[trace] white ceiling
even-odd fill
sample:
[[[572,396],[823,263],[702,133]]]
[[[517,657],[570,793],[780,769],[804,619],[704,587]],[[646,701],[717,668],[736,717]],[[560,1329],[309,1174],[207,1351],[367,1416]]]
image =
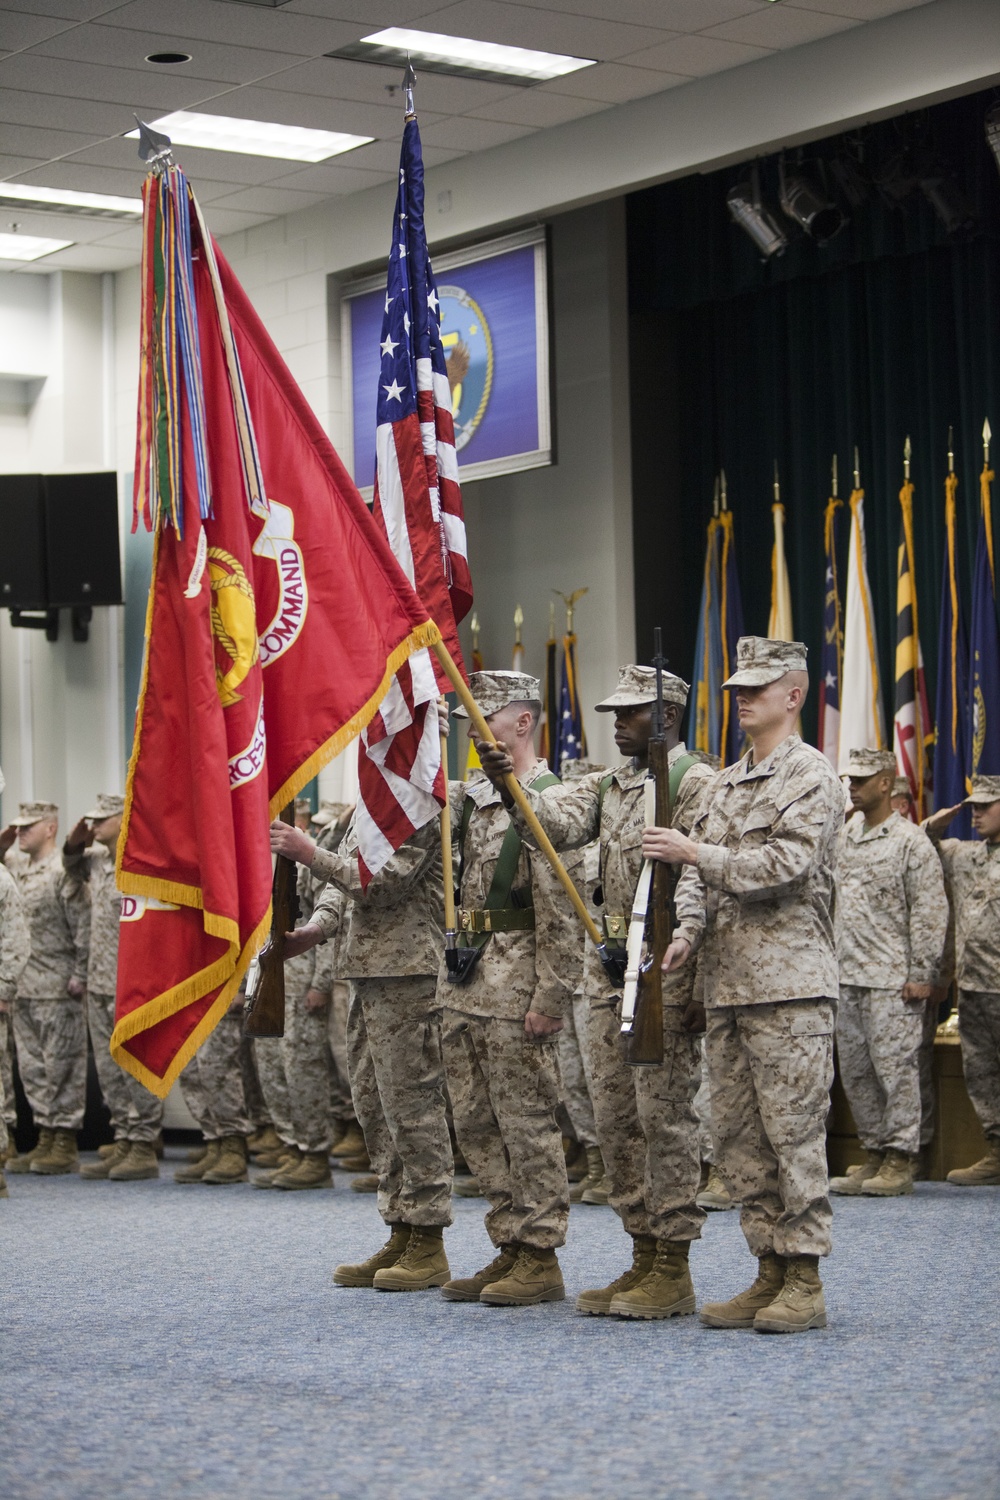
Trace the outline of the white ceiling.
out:
[[[215,234],[224,235],[288,212],[394,180],[403,114],[397,69],[328,58],[323,55],[383,26],[400,25],[598,59],[598,65],[529,89],[426,73],[418,77],[417,99],[425,161],[431,166],[758,59],[935,0],[628,0],[545,0],[541,3],[482,0],[293,0],[277,8],[228,0],[17,0],[0,4],[0,180],[137,196],[144,169],[126,132],[133,127],[133,112],[148,120],[181,108],[373,136],[373,143],[318,166],[189,148],[179,153]],[[73,246],[36,264],[36,269],[114,270],[138,259],[139,229],[121,222],[0,208],[0,231],[17,221],[23,232],[73,240]],[[190,52],[190,63],[163,67],[145,62],[147,53]]]

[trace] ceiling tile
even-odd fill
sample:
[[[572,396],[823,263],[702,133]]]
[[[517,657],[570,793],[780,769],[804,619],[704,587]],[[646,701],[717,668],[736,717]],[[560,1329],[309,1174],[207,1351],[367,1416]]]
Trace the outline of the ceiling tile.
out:
[[[375,141],[370,145],[358,148],[345,156],[343,164],[356,168],[362,168],[397,174],[400,160],[400,140],[398,136]],[[425,168],[432,168],[465,153],[460,149],[430,145],[422,135],[422,152]]]
[[[36,15],[53,17],[73,21],[86,21],[114,7],[108,5],[108,0],[16,0],[16,9],[20,12]]]
[[[596,111],[606,107],[603,102],[544,92],[536,88],[518,90],[512,98],[469,112],[469,117],[520,124],[536,128],[548,128]]]
[[[717,38],[691,34],[651,47],[624,60],[642,66],[693,77],[706,75],[734,67],[767,55],[772,50]]]
[[[105,235],[116,221],[102,220],[68,213],[32,211],[25,205],[17,207],[16,218],[20,231],[25,234],[77,242],[89,242]],[[9,221],[15,217],[15,210],[2,210],[3,221]]]
[[[124,170],[78,163],[68,160],[42,164],[26,173],[22,179],[25,184],[93,193],[102,193],[139,199],[145,172],[143,164],[136,157],[134,170]]]
[[[351,20],[363,23],[366,32],[394,25],[408,25],[429,13],[440,9],[440,0],[292,0],[282,8],[287,12],[340,20]]]
[[[43,57],[36,53],[21,53],[0,61],[0,89],[11,88],[64,97],[131,104],[137,101],[165,112],[192,105],[227,88],[225,81],[210,82],[200,79],[169,77],[161,70],[149,68],[144,71],[72,62],[64,58]]]
[[[298,94],[251,85],[216,97],[202,106],[203,112],[375,137],[400,137],[402,127],[401,109],[388,103],[378,105],[353,101],[345,101],[319,94]],[[421,112],[421,121],[430,123],[440,118],[438,114]]]
[[[275,181],[274,185],[295,190],[309,191],[325,195],[338,196],[395,181],[395,172],[354,169],[331,162],[307,166],[301,170],[292,170]],[[287,163],[293,169],[295,164]]]
[[[162,32],[165,13],[169,14],[171,32],[179,37],[217,42],[223,45],[238,40],[241,45],[304,56],[317,56],[355,39],[370,28],[359,23],[338,21],[307,15],[289,14],[285,8],[229,3],[224,0],[168,0],[134,0],[112,12],[109,18],[114,26],[132,27],[141,31]]]
[[[422,29],[581,57],[602,59],[616,58],[662,39],[662,30],[620,24],[610,19],[601,20],[529,6],[502,3],[498,0],[459,0],[454,4],[422,18],[420,25]]]
[[[34,125],[30,126],[10,123],[2,125],[2,145],[9,151],[27,153],[47,161],[89,147],[94,141],[94,136],[78,132],[52,130]]]
[[[199,184],[220,183],[231,186],[260,184],[282,176],[297,165],[286,160],[221,152],[185,146],[176,148],[175,156],[199,191]],[[144,171],[143,164],[139,161],[136,141],[120,136],[97,144],[73,156],[72,161],[95,166]]]
[[[291,69],[260,80],[258,87],[309,93],[319,96],[367,102],[396,110],[402,120],[401,70],[395,66],[390,68],[351,60],[320,57],[297,65]],[[524,91],[516,85],[496,84],[425,72],[418,74],[416,100],[421,113],[457,114]]]
[[[429,144],[452,145],[462,150],[474,152],[502,144],[532,132],[529,127],[474,119],[468,115],[443,121],[420,132]]]
[[[619,103],[661,92],[676,85],[689,82],[689,75],[667,73],[641,67],[614,63],[605,63],[552,81],[543,86],[544,91],[584,98],[606,103]]]
[[[576,14],[606,20],[610,18],[632,24],[670,31],[691,31],[759,9],[765,0],[614,0],[614,4],[606,0],[545,0],[545,8],[556,12]],[[703,12],[706,20],[699,19]]]
[[[36,46],[31,54],[64,58],[74,61],[135,69],[162,79],[183,78],[211,79],[234,83],[247,82],[294,65],[297,59],[287,54],[276,54],[261,49],[219,45],[210,42],[185,40],[172,33],[155,33],[101,24],[75,27]],[[150,53],[188,50],[192,54],[190,63],[172,65],[149,64],[145,60]]]
[[[140,225],[129,227],[122,224],[113,228],[111,232],[92,242],[95,245],[105,245],[120,249],[127,250],[141,251],[142,237],[142,229]]]
[[[221,208],[209,204],[205,210],[204,216],[211,232],[217,236],[229,235],[265,222],[276,216],[271,212],[244,212],[229,208]]]
[[[272,186],[261,186],[243,189],[218,199],[215,208],[223,210],[244,210],[271,215],[291,214],[300,209],[308,208],[323,201],[324,194],[296,191]]]
[[[39,269],[58,270],[72,270],[93,273],[123,269],[138,263],[141,252],[115,248],[104,245],[92,245],[85,243],[78,243],[32,264]]]
[[[860,23],[848,18],[781,5],[708,29],[704,35],[779,49],[801,45],[855,26]]]
[[[852,18],[867,22],[930,3],[932,0],[794,0],[794,8],[829,13]]]
[[[35,157],[19,156],[4,154],[0,154],[0,183],[8,181],[19,174],[28,172],[40,166],[44,166],[45,162]],[[5,132],[4,145],[8,144]]]
[[[50,17],[29,15],[17,11],[3,10],[0,14],[0,50],[15,51],[32,46],[62,31],[67,30],[68,24],[65,20]],[[69,30],[76,29],[69,25]]]
[[[122,132],[134,124],[127,106],[53,94],[38,93],[9,86],[5,83],[0,89],[0,121],[27,126],[37,125],[48,128],[60,129],[102,137]],[[0,80],[3,76],[3,63],[0,61]]]

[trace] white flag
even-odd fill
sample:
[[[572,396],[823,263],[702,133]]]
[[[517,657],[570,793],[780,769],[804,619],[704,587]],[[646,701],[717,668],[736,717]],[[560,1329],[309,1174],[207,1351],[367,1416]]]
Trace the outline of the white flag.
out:
[[[772,552],[771,602],[767,635],[770,639],[794,641],[790,584],[784,543],[785,508],[781,502],[775,502],[772,506],[774,537]]]
[[[886,734],[882,700],[873,604],[868,577],[863,508],[863,491],[856,489],[850,501],[852,519],[846,597],[839,744],[839,774],[845,774],[851,748],[886,748]]]

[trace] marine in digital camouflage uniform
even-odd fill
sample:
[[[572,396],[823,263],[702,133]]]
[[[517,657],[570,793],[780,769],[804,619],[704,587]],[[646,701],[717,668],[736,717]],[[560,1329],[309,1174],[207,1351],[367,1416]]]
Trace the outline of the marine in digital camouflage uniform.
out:
[[[54,1175],[79,1169],[76,1134],[83,1122],[86,1090],[86,1027],[83,1002],[88,960],[88,892],[86,886],[66,874],[55,841],[59,811],[54,803],[22,803],[16,823],[19,848],[6,854],[6,863],[17,881],[31,935],[31,957],[22,975],[12,1015],[19,1073],[36,1123],[42,1133],[36,1150],[12,1163],[9,1170]]]
[[[973,776],[969,798],[977,840],[948,839],[941,836],[958,808],[945,809],[925,822],[924,828],[938,848],[953,901],[954,921],[954,975],[959,991],[958,1020],[966,1087],[987,1141],[987,1154],[971,1166],[950,1171],[947,1181],[966,1186],[1000,1185],[1000,775]]]
[[[100,794],[94,807],[68,836],[62,852],[64,870],[73,881],[85,884],[90,891],[87,981],[87,1019],[100,1087],[111,1116],[115,1147],[111,1155],[82,1168],[82,1177],[139,1180],[160,1175],[154,1145],[162,1126],[163,1102],[117,1064],[110,1054],[110,1040],[114,1027],[121,897],[116,886],[115,851],[124,808],[124,797],[116,794]]]
[[[706,1045],[711,1085],[713,1129],[720,1171],[742,1203],[741,1226],[760,1267],[754,1286],[727,1303],[705,1304],[701,1319],[711,1327],[753,1327],[762,1332],[794,1332],[825,1325],[826,1317],[817,1259],[832,1248],[825,1129],[832,1075],[834,1004],[839,985],[832,923],[833,873],[844,808],[844,790],[828,761],[794,732],[808,684],[804,645],[747,636],[738,642],[737,670],[724,686],[735,688],[740,725],[752,747],[738,763],[719,772],[708,791],[690,839],[672,831],[651,830],[644,838],[647,853],[684,864],[676,895],[677,929],[666,960],[674,967],[699,949],[707,1017]]]
[[[20,978],[30,958],[30,936],[21,898],[15,881],[5,866],[0,865],[0,1006],[9,1007],[15,999]],[[7,1195],[3,1169],[12,1145],[8,1132],[6,1108],[7,1100],[4,1078],[0,1074],[0,1198]],[[7,1010],[2,1013],[3,1027],[7,1024]]]
[[[948,906],[940,864],[922,831],[890,808],[896,772],[893,752],[867,748],[850,751],[848,770],[851,799],[856,811],[839,835],[837,850],[835,928],[840,985],[836,1035],[840,1074],[868,1161],[830,1184],[833,1192],[881,1197],[912,1192],[921,1128],[920,1049],[924,1039],[926,1014],[937,982],[947,926]]]
[[[588,953],[587,1041],[598,1139],[611,1187],[609,1200],[633,1241],[632,1266],[608,1286],[583,1292],[576,1303],[581,1312],[660,1319],[695,1309],[687,1262],[690,1241],[699,1236],[705,1213],[695,1202],[700,1176],[698,1121],[692,1104],[700,1082],[700,1022],[690,1030],[695,964],[664,979],[664,1061],[660,1067],[631,1068],[623,1060],[620,1037],[621,992],[611,986],[595,953]],[[600,877],[609,940],[623,944],[642,867],[648,744],[656,695],[656,670],[633,664],[621,668],[616,691],[596,706],[598,711],[615,713],[616,742],[630,760],[609,774],[599,773],[528,795],[534,811],[557,849],[572,848],[599,837]],[[688,833],[715,772],[686,751],[677,729],[688,695],[688,684],[666,671],[663,683],[669,766],[676,782],[672,826]]]

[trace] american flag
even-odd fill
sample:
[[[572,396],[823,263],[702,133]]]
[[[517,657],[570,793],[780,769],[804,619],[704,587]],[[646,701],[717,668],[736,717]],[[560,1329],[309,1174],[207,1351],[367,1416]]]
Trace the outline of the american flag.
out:
[[[818,746],[836,770],[839,760],[840,692],[843,651],[842,619],[837,568],[837,511],[843,504],[837,497],[830,497],[826,508],[824,523],[825,551],[824,612],[821,658],[821,684],[818,723]]]
[[[377,395],[376,465],[374,513],[403,569],[437,626],[455,662],[463,664],[456,625],[473,605],[455,444],[450,386],[440,335],[438,294],[425,238],[423,166],[417,121],[410,115],[404,129],[380,347],[382,356]],[[396,675],[380,711],[361,737],[357,826],[362,873],[375,873],[410,834],[437,814],[445,794],[434,701],[448,683],[427,652],[415,653]]]
[[[582,714],[577,685],[576,648],[576,634],[570,633],[563,637],[563,653],[560,695],[558,730],[554,752],[555,756],[553,768],[558,773],[564,761],[585,758],[587,753],[586,737],[583,729]]]

